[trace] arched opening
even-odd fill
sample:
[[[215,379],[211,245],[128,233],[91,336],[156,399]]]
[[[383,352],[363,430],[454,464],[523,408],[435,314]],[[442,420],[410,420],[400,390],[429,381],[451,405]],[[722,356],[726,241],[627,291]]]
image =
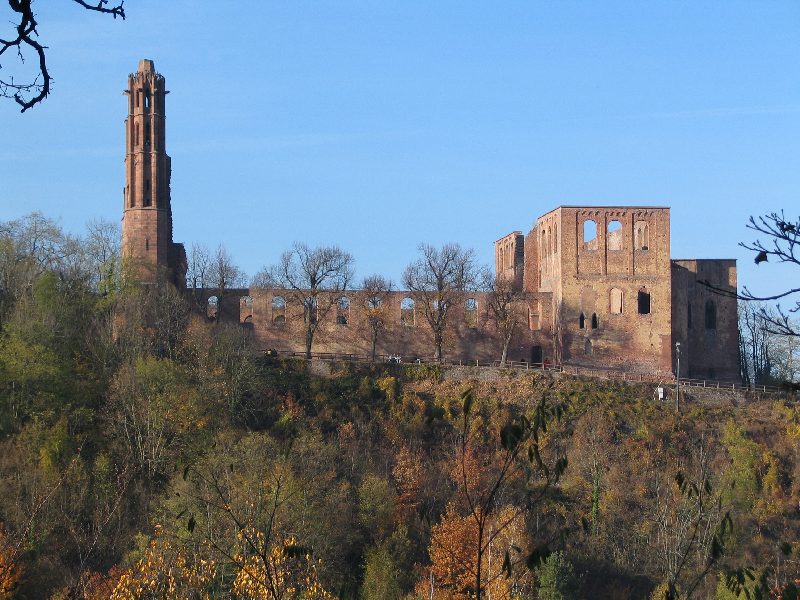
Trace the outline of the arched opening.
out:
[[[240,297],[239,303],[240,313],[240,323],[252,323],[253,311],[253,299],[250,295]]]
[[[318,321],[318,311],[317,298],[313,296],[308,296],[304,301],[304,317],[309,323],[316,324]]]
[[[478,315],[478,304],[476,298],[467,298],[465,301],[465,307],[466,319],[467,327],[472,328],[472,329],[477,328],[478,322],[477,313]]]
[[[717,325],[717,321],[716,308],[715,303],[711,300],[707,300],[705,307],[705,328],[709,330],[716,330]]]
[[[282,325],[286,323],[286,301],[284,297],[280,296],[274,296],[271,303],[272,316],[271,321],[277,325]]]
[[[349,323],[350,309],[350,300],[345,296],[341,296],[337,301],[337,310],[336,323],[339,325],[346,325]]]
[[[596,250],[597,246],[597,225],[595,221],[590,219],[588,219],[583,222],[583,242],[585,250]]]
[[[591,328],[593,329],[597,329],[599,325],[598,324],[598,318],[596,313],[593,313],[591,317]]]
[[[650,314],[651,310],[651,296],[647,291],[643,290],[639,290],[638,295],[638,314]]]
[[[579,329],[585,329],[586,324],[585,323],[586,318],[583,312],[581,312],[579,316]]]
[[[382,305],[382,300],[376,296],[373,296],[367,299],[366,304],[367,309],[372,311],[380,309]]]
[[[219,298],[215,295],[213,295],[208,298],[207,303],[207,309],[206,313],[208,318],[216,320],[219,312]]]
[[[690,301],[688,304],[687,302],[687,325],[690,330],[693,326],[692,321],[692,306]]]
[[[645,221],[636,221],[634,228],[635,245],[635,249],[644,251],[649,249],[649,224]]]
[[[609,312],[612,314],[623,314],[623,291],[618,288],[613,288],[610,290],[609,299],[610,308]]]
[[[592,342],[590,339],[586,339],[584,345],[584,354],[590,357],[593,353],[593,349]]]
[[[401,300],[400,309],[401,307],[401,323],[406,326],[412,327],[415,326],[415,303],[413,299],[409,297],[406,297]]]
[[[607,245],[608,251],[619,251],[623,249],[622,225],[620,221],[616,220],[611,220],[608,225]]]

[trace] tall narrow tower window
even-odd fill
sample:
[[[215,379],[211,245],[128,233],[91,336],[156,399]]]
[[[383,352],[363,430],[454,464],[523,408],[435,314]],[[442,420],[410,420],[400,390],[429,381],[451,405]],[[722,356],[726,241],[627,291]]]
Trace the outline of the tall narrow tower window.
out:
[[[134,127],[134,144],[135,146],[139,146],[140,142],[139,135],[139,124],[135,122]]]
[[[150,106],[150,94],[146,91],[144,94],[144,106],[145,110],[149,110]]]

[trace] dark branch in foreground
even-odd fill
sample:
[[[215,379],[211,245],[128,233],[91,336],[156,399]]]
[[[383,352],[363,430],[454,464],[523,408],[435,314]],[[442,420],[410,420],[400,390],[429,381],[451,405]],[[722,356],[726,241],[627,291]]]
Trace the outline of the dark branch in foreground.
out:
[[[38,42],[37,22],[31,6],[34,0],[7,0],[11,10],[18,15],[14,27],[16,36],[8,39],[0,38],[0,58],[7,52],[15,52],[20,62],[25,63],[24,50],[33,50],[38,60],[38,70],[31,80],[21,82],[14,79],[13,75],[7,79],[0,77],[0,98],[13,98],[22,108],[20,112],[24,112],[43,100],[49,95],[52,78],[48,70],[45,51],[47,47]],[[108,7],[108,0],[100,0],[95,4],[90,4],[82,0],[72,0],[77,4],[88,10],[126,19],[122,0],[116,5]]]
[[[759,239],[751,243],[739,242],[741,247],[756,253],[755,261],[757,265],[766,262],[794,264],[800,268],[800,217],[794,222],[788,221],[783,210],[758,217],[750,217],[747,227],[766,238],[766,243]],[[777,316],[762,309],[758,315],[770,333],[787,336],[800,336],[800,329],[791,319],[791,315],[800,312],[800,300],[794,300],[794,306],[786,311],[777,305]],[[792,297],[800,293],[800,287],[793,287],[777,294],[762,296],[753,293],[745,286],[740,293],[715,286],[707,281],[700,281],[701,284],[718,294],[744,301],[774,301]]]

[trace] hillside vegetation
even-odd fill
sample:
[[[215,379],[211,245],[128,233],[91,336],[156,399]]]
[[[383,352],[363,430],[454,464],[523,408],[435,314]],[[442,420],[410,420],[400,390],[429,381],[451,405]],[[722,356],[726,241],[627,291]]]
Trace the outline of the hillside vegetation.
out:
[[[0,485],[0,598],[214,598],[511,599],[796,597],[800,523],[800,409],[782,400],[685,402],[679,415],[671,404],[653,400],[653,387],[505,371],[493,378],[478,377],[479,370],[457,374],[426,365],[336,365],[320,376],[307,363],[264,358],[251,345],[246,331],[194,316],[184,298],[167,284],[141,289],[113,284],[114,278],[83,263],[46,265],[7,241],[0,247]]]

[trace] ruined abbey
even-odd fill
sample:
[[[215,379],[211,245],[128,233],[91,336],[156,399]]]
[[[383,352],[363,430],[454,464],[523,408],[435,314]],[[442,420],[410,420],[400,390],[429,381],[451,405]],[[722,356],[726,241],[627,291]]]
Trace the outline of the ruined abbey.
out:
[[[641,206],[559,206],[539,216],[526,236],[517,230],[495,241],[496,274],[512,282],[518,293],[517,312],[521,316],[509,347],[509,360],[537,363],[572,364],[668,376],[677,372],[680,352],[680,377],[732,380],[740,377],[736,299],[712,292],[704,283],[733,292],[737,290],[735,259],[671,259],[669,207]],[[148,59],[128,78],[123,233],[123,256],[136,266],[138,276],[145,284],[162,271],[179,287],[184,287],[187,266],[184,246],[173,242],[170,185],[171,164],[165,146],[165,81]],[[260,348],[302,352],[304,345],[303,307],[292,303],[286,290],[257,288],[230,291],[217,302],[214,290],[202,290],[218,318],[233,320],[250,330]],[[444,347],[445,359],[488,362],[500,359],[501,337],[488,311],[485,292],[464,292],[462,301],[452,306]],[[412,359],[432,356],[433,337],[411,292],[396,291],[384,300],[386,328],[378,342],[378,353]],[[366,317],[369,299],[364,291],[353,290],[341,296],[317,331],[313,351],[368,355],[372,346]]]

